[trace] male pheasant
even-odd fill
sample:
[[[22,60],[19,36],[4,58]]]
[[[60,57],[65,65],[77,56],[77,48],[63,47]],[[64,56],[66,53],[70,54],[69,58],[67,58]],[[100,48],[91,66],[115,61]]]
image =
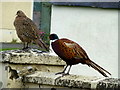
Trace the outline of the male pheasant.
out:
[[[59,57],[65,61],[67,65],[63,71],[55,74],[61,74],[65,75],[70,73],[69,72],[71,68],[71,66],[79,63],[83,64],[87,64],[89,66],[93,68],[103,75],[103,76],[108,77],[107,73],[108,74],[111,75],[110,73],[95,63],[91,60],[89,58],[86,52],[85,51],[80,45],[73,41],[65,38],[59,39],[57,35],[56,34],[52,34],[49,36],[50,40],[54,40],[55,41],[51,43],[51,45],[54,51]],[[67,73],[65,73],[65,71],[68,66],[70,66],[70,67]]]

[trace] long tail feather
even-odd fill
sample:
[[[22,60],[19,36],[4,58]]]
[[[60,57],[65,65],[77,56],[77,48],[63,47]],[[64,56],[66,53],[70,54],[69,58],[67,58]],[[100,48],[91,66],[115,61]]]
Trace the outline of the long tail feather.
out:
[[[99,72],[99,73],[101,73],[103,76],[108,77],[108,75],[106,73],[108,73],[110,75],[112,74],[108,72],[109,72],[101,67],[92,61],[90,60],[88,60],[87,64],[88,64],[88,66],[90,66]],[[105,73],[105,72],[107,72]]]
[[[38,40],[35,40],[36,45],[37,44],[42,48],[47,49],[45,50],[49,51],[49,47],[40,39],[36,39]]]

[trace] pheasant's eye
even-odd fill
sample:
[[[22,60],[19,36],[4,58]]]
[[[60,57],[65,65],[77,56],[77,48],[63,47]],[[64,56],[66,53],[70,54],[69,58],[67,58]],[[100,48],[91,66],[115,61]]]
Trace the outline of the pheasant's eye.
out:
[[[19,12],[21,11],[17,11],[17,14],[21,13]]]

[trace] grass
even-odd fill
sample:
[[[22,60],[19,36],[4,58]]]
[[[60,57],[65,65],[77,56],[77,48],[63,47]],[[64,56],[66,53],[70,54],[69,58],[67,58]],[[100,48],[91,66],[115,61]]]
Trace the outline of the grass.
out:
[[[19,48],[3,48],[5,49],[1,48],[0,51],[12,50],[21,49]],[[38,50],[45,51],[47,50],[40,48],[42,49],[38,49]]]
[[[0,51],[12,50],[15,50],[20,48],[3,48],[5,49],[1,48]]]

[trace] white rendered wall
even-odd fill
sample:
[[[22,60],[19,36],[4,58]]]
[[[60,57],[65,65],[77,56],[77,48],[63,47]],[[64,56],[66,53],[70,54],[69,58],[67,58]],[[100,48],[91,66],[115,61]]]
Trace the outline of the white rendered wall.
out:
[[[12,30],[4,29],[0,29],[1,31],[1,37],[0,35],[1,39],[0,37],[0,42],[12,42],[13,40],[17,40],[17,42],[21,42],[16,33],[16,30]]]
[[[21,10],[30,18],[34,17],[32,16],[33,12],[33,0],[29,0],[29,2],[21,2],[23,1],[19,2],[16,2],[12,1],[14,2],[10,1],[8,2],[6,1],[0,2],[0,13],[1,11],[0,18],[1,19],[0,26],[0,42],[12,42],[13,39],[16,39],[19,43],[20,41],[21,40],[17,37],[15,28],[13,24],[14,21],[16,16],[16,12],[19,10]]]
[[[118,77],[118,10],[112,9],[105,9],[93,8],[79,7],[75,7],[53,6],[52,8],[51,27],[51,33],[56,33],[61,38],[65,37],[77,42],[78,43],[84,48],[91,60],[92,60],[107,70],[112,73],[112,77]],[[79,64],[80,65],[74,65],[72,68],[70,73],[73,74],[85,75],[92,76],[101,76],[97,71],[93,69],[88,67],[87,65],[83,65]]]

